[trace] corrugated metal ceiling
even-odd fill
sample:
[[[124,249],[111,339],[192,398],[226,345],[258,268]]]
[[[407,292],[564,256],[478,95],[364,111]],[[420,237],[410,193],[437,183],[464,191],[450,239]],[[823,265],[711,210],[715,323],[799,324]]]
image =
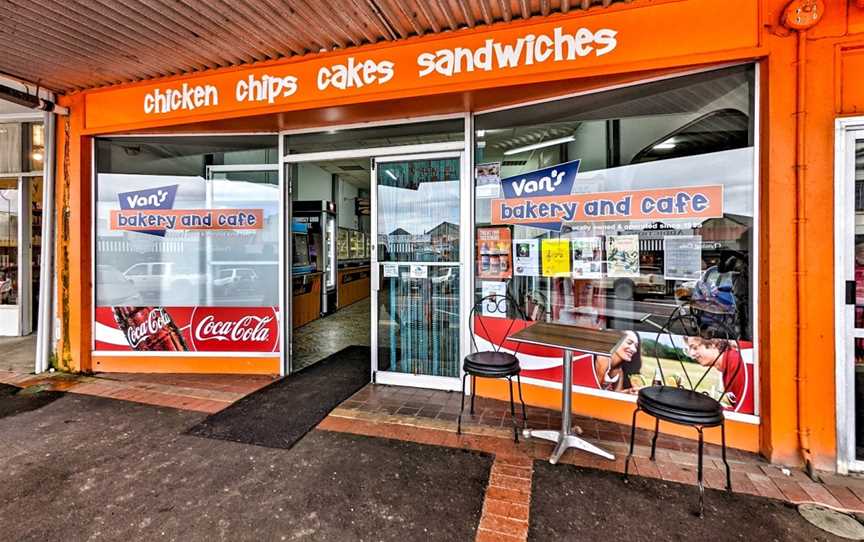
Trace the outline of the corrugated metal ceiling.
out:
[[[0,0],[0,72],[62,93],[75,90],[285,57],[398,39],[563,12],[592,9],[627,0],[180,0]]]

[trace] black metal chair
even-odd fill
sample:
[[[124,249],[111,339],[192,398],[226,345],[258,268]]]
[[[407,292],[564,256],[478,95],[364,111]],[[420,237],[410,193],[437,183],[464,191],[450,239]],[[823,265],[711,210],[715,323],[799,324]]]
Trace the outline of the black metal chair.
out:
[[[476,378],[506,378],[509,384],[511,417],[514,428],[514,441],[519,442],[519,426],[516,418],[512,378],[516,378],[523,419],[523,428],[527,421],[526,408],[522,395],[520,375],[521,370],[517,356],[518,344],[514,349],[514,353],[503,351],[503,346],[510,334],[517,320],[511,318],[506,331],[497,345],[482,318],[476,318],[479,309],[482,313],[484,305],[488,311],[506,315],[508,307],[512,307],[522,321],[527,319],[518,304],[509,294],[503,296],[494,294],[485,297],[475,304],[469,315],[469,326],[473,348],[463,361],[462,394],[460,411],[457,426],[457,433],[461,434],[462,417],[465,404],[465,388],[467,377],[471,376],[471,391],[470,412],[473,416],[475,410]],[[475,319],[479,322],[488,341],[492,346],[492,350],[479,351],[475,330]]]
[[[716,309],[694,304],[678,306],[669,318],[663,329],[658,333],[655,354],[661,380],[665,383],[666,379],[660,359],[660,338],[665,334],[680,364],[689,389],[683,386],[683,380],[677,378],[675,386],[660,384],[640,389],[637,398],[637,406],[633,413],[629,452],[625,462],[625,481],[629,473],[629,464],[633,454],[637,415],[641,411],[656,419],[654,433],[651,443],[651,461],[655,459],[656,446],[660,420],[680,425],[694,427],[698,433],[697,483],[699,490],[699,516],[703,517],[704,509],[703,461],[704,444],[703,429],[720,426],[722,458],[726,469],[726,491],[732,491],[731,472],[726,456],[725,419],[722,401],[728,390],[724,390],[720,397],[716,399],[696,390],[724,354],[730,348],[737,348],[738,342],[728,312],[714,313]],[[717,340],[725,346],[694,384],[685,368],[681,349],[677,348],[675,342],[675,331],[681,336],[698,337]],[[739,364],[732,376],[733,380],[743,364]]]

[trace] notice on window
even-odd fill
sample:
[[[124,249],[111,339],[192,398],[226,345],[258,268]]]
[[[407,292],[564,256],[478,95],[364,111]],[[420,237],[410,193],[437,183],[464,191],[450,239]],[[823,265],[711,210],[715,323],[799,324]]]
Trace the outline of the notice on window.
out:
[[[540,276],[540,240],[536,239],[523,239],[514,241],[514,274],[517,276]]]
[[[639,235],[619,235],[617,236],[607,236],[606,241],[607,263],[607,275],[610,277],[634,277],[639,276]]]
[[[542,271],[544,276],[551,277],[570,277],[570,266],[571,262],[570,249],[571,246],[570,239],[543,239],[541,244]]]
[[[602,238],[598,237],[572,238],[572,255],[573,261],[572,272],[573,278],[578,278],[593,279],[602,277]]]
[[[476,198],[496,198],[500,196],[500,190],[501,180],[500,178],[501,162],[495,162],[493,163],[479,164],[475,166],[475,176]]]
[[[511,253],[512,234],[509,227],[477,228],[477,254],[478,258],[477,277],[483,279],[508,279],[512,277]]]
[[[399,278],[399,264],[385,263],[383,265],[383,276],[386,278]]]
[[[669,280],[697,280],[701,277],[702,265],[702,259],[701,254],[702,236],[665,236],[663,240],[664,266],[664,279]]]
[[[415,264],[410,266],[410,278],[415,279],[426,279],[428,276],[428,266],[424,265]]]
[[[491,281],[483,281],[481,288],[482,297],[484,300],[482,304],[482,316],[501,318],[506,318],[507,314],[507,303],[506,298],[507,286],[507,282]],[[491,296],[495,297],[491,299],[484,299]]]

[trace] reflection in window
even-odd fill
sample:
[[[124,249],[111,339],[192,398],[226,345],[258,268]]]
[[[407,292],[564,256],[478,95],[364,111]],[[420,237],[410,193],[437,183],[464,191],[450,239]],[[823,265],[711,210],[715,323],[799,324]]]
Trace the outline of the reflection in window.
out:
[[[655,380],[658,360],[669,374],[676,352],[688,357],[686,345],[658,342],[658,331],[677,307],[694,302],[708,304],[733,326],[741,341],[723,352],[724,362],[711,369],[699,390],[725,399],[727,408],[740,412],[754,413],[751,282],[754,205],[753,67],[740,66],[480,115],[475,118],[475,201],[477,296],[494,291],[502,280],[529,318],[594,328],[636,333],[642,354],[638,371],[609,362],[601,375],[580,365],[576,370],[575,384],[603,390],[609,381],[627,379],[614,389],[632,391]],[[532,216],[539,208],[524,205],[524,216],[505,219],[499,202],[602,201],[604,206],[578,208],[573,219],[542,220]],[[684,194],[689,205],[697,194],[715,192],[717,211],[699,217],[690,206],[681,207],[681,214],[657,213],[636,218],[642,196],[655,198],[668,211],[676,204],[665,195]],[[556,374],[536,360],[527,363],[523,376],[554,380]],[[512,254],[512,265],[492,274],[490,246],[503,254]],[[704,370],[694,357],[685,372],[701,375]]]
[[[17,179],[0,179],[0,305],[13,305],[18,303],[18,285],[17,281],[18,269],[18,198]]]

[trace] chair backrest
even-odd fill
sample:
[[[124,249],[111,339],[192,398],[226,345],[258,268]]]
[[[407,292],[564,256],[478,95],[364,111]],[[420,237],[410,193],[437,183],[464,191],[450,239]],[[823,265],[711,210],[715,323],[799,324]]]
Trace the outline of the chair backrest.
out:
[[[500,352],[518,320],[528,321],[527,318],[519,303],[507,292],[505,295],[493,294],[484,297],[475,303],[469,315],[469,328],[474,353],[480,351],[477,343],[475,329],[475,322],[479,323],[485,337],[492,346],[492,351]],[[486,321],[482,316],[484,307],[488,312],[505,315],[505,318],[486,316],[490,321],[507,319],[506,331],[500,336],[500,340],[496,340],[495,334],[491,333]],[[509,318],[511,308],[517,318]],[[521,343],[517,343],[514,349],[514,353],[518,353],[518,349]]]
[[[724,355],[735,353],[740,356],[738,329],[735,319],[735,312],[712,305],[696,302],[679,305],[671,314],[662,329],[658,332],[655,347],[655,356],[662,383],[666,385],[667,380],[661,360],[661,352],[668,353],[671,349],[680,366],[684,379],[677,375],[672,375],[678,387],[684,387],[685,380],[688,388],[696,392]],[[707,346],[706,350],[716,350],[718,354],[708,356],[708,359],[696,360],[690,354],[692,346]],[[684,360],[695,361],[705,369],[699,378],[694,381],[689,374]],[[734,381],[744,366],[743,359],[724,380]],[[730,393],[724,384],[722,393],[716,399],[719,403]]]

